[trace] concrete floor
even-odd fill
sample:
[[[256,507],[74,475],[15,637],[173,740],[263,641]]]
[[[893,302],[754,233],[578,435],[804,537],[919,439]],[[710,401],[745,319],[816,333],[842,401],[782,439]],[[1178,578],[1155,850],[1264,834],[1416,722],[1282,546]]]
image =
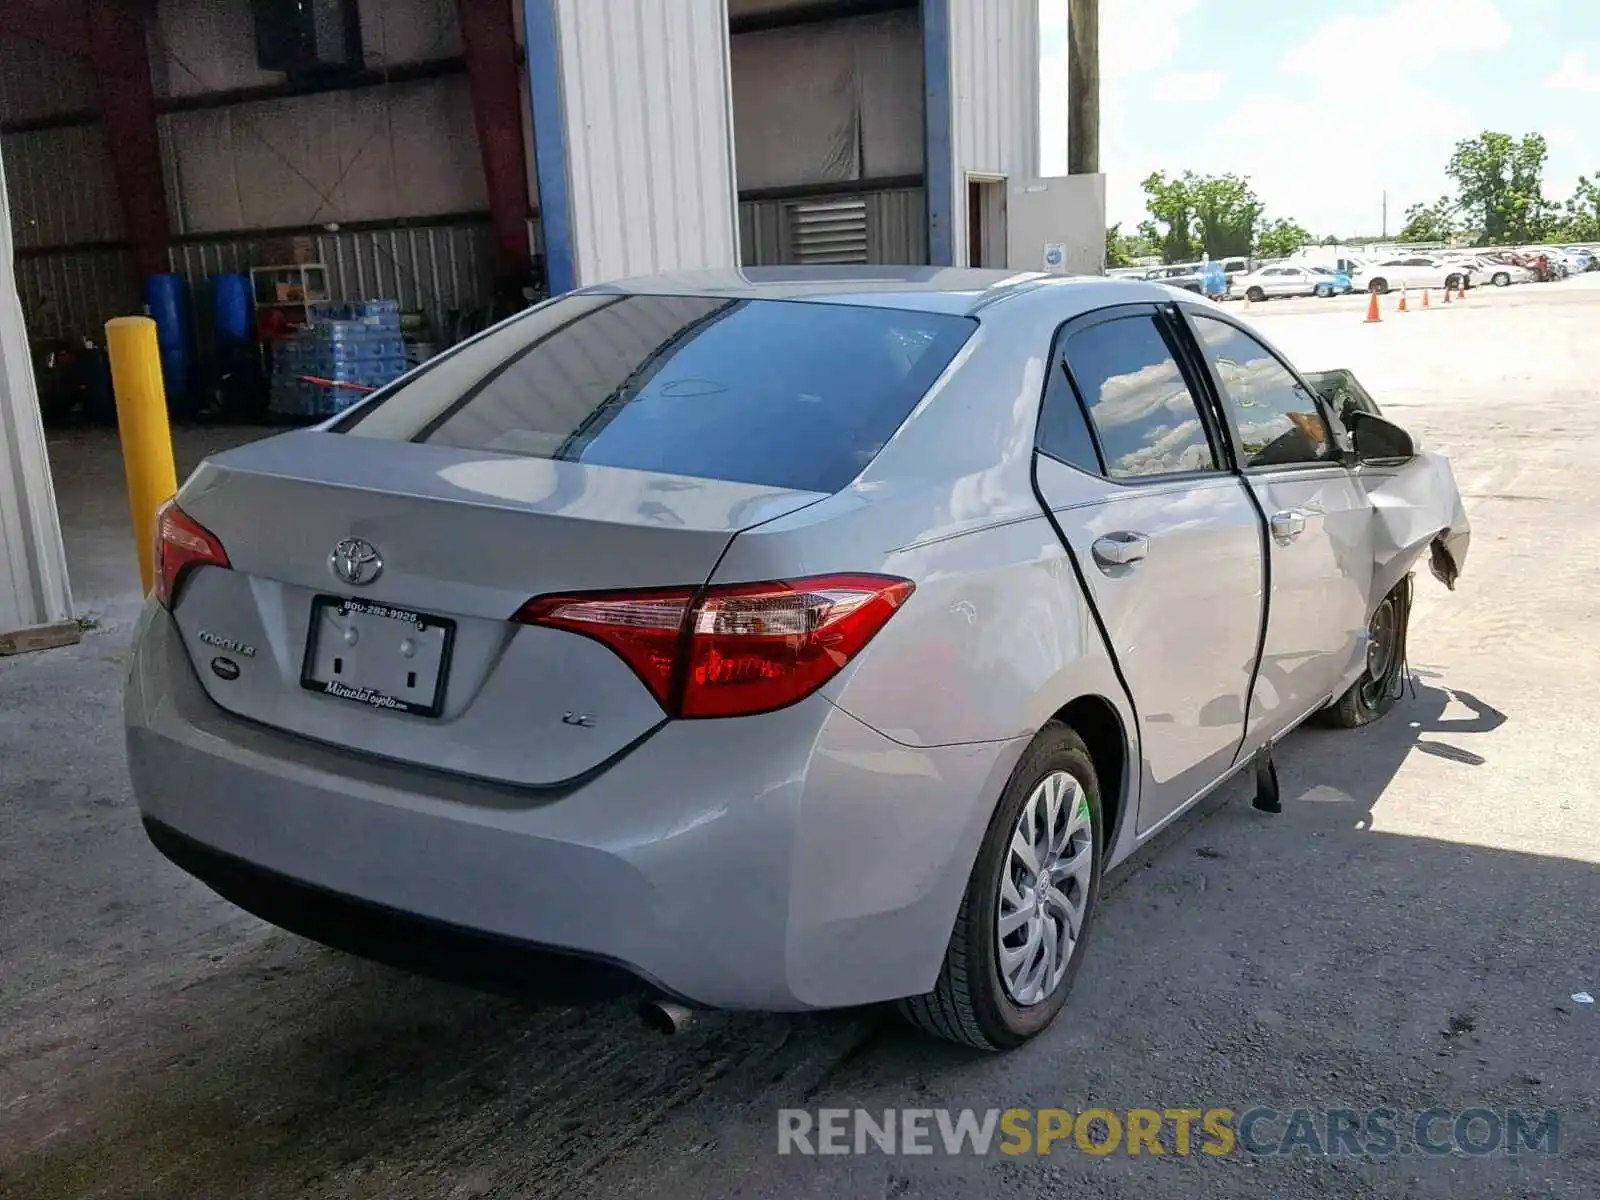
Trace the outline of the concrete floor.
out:
[[[126,618],[137,612],[140,602],[137,557],[132,533],[120,448],[113,431],[105,428],[75,428],[49,431],[48,442],[75,606],[80,615],[103,621]],[[272,433],[272,429],[216,426],[174,429],[174,454],[180,483],[205,456]]]
[[[676,1040],[647,1033],[620,1007],[539,1012],[378,969],[274,931],[230,908],[161,860],[145,842],[128,795],[117,720],[133,574],[115,462],[104,439],[57,438],[54,448],[78,594],[105,622],[77,647],[0,664],[0,1194],[9,1197],[173,1196],[1040,1197],[1592,1197],[1600,1193],[1600,1005],[1574,1002],[1573,993],[1600,994],[1600,863],[1597,576],[1596,392],[1600,390],[1600,274],[1470,297],[1465,304],[1362,323],[1362,299],[1256,305],[1250,316],[1305,367],[1350,365],[1392,414],[1452,457],[1476,529],[1471,558],[1455,594],[1420,578],[1412,641],[1418,686],[1385,721],[1358,733],[1299,732],[1281,750],[1285,814],[1255,814],[1241,785],[1226,789],[1117,877],[1067,1013],[1037,1043],[1006,1057],[976,1057],[916,1037],[880,1010],[801,1018],[713,1014]],[[1560,1154],[1507,1157],[1090,1157],[1065,1144],[1046,1157],[778,1157],[779,1107],[1248,1107],[1263,1100],[1276,1108],[1559,1110]],[[187,459],[216,435],[186,437]]]

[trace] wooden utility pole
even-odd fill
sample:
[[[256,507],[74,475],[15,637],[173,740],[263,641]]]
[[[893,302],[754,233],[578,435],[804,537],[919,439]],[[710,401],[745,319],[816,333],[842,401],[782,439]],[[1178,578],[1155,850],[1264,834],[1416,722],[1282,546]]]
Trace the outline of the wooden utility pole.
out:
[[[1099,96],[1099,0],[1068,0],[1068,174],[1095,174],[1099,172],[1100,111]]]

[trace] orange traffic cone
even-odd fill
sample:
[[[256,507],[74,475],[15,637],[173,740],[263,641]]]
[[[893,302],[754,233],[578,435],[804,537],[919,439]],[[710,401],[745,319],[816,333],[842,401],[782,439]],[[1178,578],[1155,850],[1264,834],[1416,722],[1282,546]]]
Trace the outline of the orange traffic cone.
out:
[[[1376,323],[1382,321],[1378,293],[1374,291],[1369,293],[1369,303],[1365,323]]]
[[[1429,289],[1425,288],[1423,294],[1422,307],[1427,308],[1431,306]]]
[[[1447,285],[1444,295],[1444,303],[1447,305],[1452,303],[1452,294],[1451,290]]]
[[[1403,313],[1408,311],[1407,296],[1404,290],[1403,290],[1397,305],[1396,312]]]
[[[1467,291],[1465,283],[1463,283],[1460,288],[1458,299],[1459,299],[1464,301],[1467,297]]]

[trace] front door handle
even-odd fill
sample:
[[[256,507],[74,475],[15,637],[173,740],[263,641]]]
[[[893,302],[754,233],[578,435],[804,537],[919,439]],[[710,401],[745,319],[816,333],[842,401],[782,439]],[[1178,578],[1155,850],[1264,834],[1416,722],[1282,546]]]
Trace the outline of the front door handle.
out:
[[[1290,509],[1274,513],[1270,519],[1271,532],[1275,538],[1281,541],[1291,541],[1302,534],[1306,526],[1306,514],[1300,510]]]
[[[1129,531],[1119,531],[1099,538],[1092,544],[1092,553],[1097,563],[1103,567],[1128,566],[1143,560],[1149,552],[1149,539],[1145,534]]]

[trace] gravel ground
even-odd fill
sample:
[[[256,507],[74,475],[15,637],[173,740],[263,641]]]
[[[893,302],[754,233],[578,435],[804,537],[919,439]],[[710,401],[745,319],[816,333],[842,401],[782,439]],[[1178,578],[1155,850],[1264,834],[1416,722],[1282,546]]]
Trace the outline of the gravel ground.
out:
[[[677,1039],[648,1034],[625,1008],[537,1011],[385,971],[283,935],[235,911],[158,858],[140,833],[125,778],[118,720],[133,556],[117,545],[121,485],[105,438],[61,438],[56,469],[81,588],[104,623],[75,648],[0,663],[0,1196],[31,1198],[120,1196],[471,1197],[1171,1197],[1593,1197],[1600,1193],[1600,1007],[1572,997],[1600,991],[1600,824],[1592,793],[1600,772],[1597,594],[1593,407],[1600,384],[1600,274],[1470,296],[1465,303],[1362,322],[1363,298],[1254,305],[1249,316],[1306,368],[1350,365],[1390,412],[1452,458],[1476,529],[1471,559],[1455,594],[1420,578],[1411,653],[1418,686],[1384,722],[1357,733],[1297,732],[1279,753],[1286,812],[1264,817],[1231,785],[1114,878],[1094,946],[1063,1019],[1033,1045],[1005,1057],[978,1057],[920,1039],[878,1009],[804,1018],[710,1015]],[[1562,1132],[1556,1155],[1087,1155],[1066,1141],[1047,1155],[779,1157],[779,1108],[1252,1108],[1558,1110]],[[186,437],[190,456],[230,435]]]

